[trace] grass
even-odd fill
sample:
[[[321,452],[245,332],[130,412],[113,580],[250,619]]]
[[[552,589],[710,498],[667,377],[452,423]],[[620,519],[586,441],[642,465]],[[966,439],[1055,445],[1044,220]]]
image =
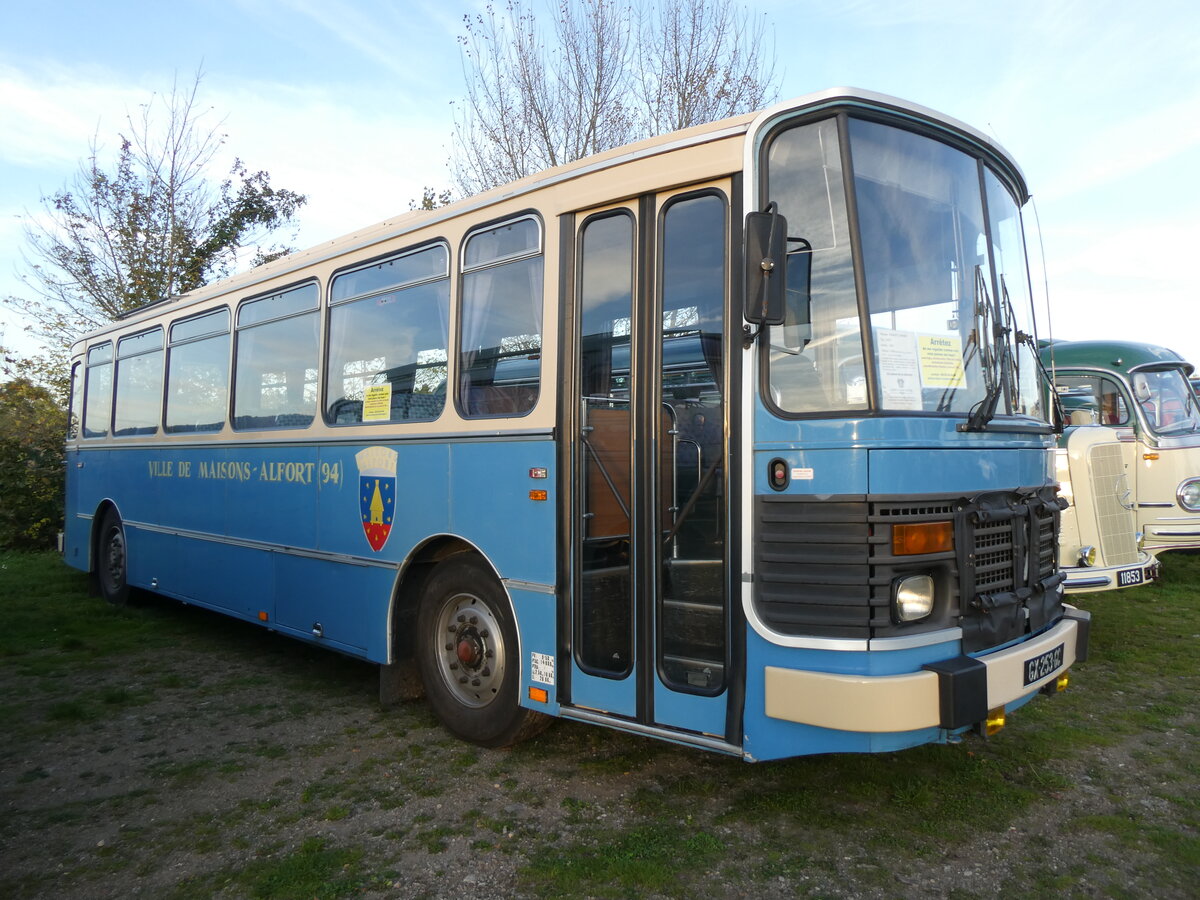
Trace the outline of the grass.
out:
[[[203,611],[158,601],[117,609],[87,595],[87,580],[46,554],[0,554],[0,603],[7,624],[0,636],[0,800],[10,812],[0,827],[0,845],[15,846],[27,834],[37,835],[70,862],[58,871],[0,877],[0,896],[85,895],[115,878],[132,879],[161,896],[349,897],[372,891],[417,897],[475,890],[477,870],[509,873],[486,892],[551,897],[681,896],[778,891],[781,878],[794,895],[866,892],[916,896],[920,873],[977,858],[991,868],[947,892],[951,896],[1054,891],[1078,895],[1187,897],[1200,879],[1200,759],[1195,698],[1200,687],[1200,553],[1165,556],[1163,583],[1074,599],[1093,613],[1090,659],[1075,669],[1070,690],[1019,709],[999,736],[890,754],[817,756],[756,765],[566,721],[514,751],[482,750],[447,738],[421,703],[385,713],[376,710],[372,668]],[[95,760],[65,783],[54,748],[71,741],[94,745]],[[189,738],[165,742],[174,727]]]

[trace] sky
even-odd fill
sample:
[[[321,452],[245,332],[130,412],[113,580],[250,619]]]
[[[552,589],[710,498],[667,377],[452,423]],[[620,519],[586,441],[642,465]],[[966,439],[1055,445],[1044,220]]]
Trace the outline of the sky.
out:
[[[780,100],[835,86],[853,86],[889,94],[947,113],[994,137],[1018,159],[1033,193],[1036,215],[1027,215],[1028,242],[1035,259],[1035,289],[1049,297],[1039,332],[1057,339],[1127,339],[1167,345],[1200,367],[1200,5],[1191,0],[838,0],[745,0],[773,36]],[[296,233],[282,236],[295,248],[310,246],[408,210],[424,187],[446,188],[454,105],[465,93],[459,44],[464,18],[485,6],[474,0],[105,0],[0,0],[0,296],[29,294],[21,282],[25,221],[39,212],[41,199],[69,184],[96,138],[103,153],[112,150],[129,114],[203,70],[200,103],[227,138],[226,149],[253,170],[268,170],[273,186],[307,194]],[[0,309],[0,343],[27,349],[21,323]]]

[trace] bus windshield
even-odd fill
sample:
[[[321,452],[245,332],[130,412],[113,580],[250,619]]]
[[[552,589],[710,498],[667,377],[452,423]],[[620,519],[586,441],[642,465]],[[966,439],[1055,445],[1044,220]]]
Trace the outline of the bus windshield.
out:
[[[835,118],[802,125],[777,133],[767,150],[767,191],[789,223],[789,269],[811,252],[811,274],[806,291],[789,291],[785,324],[771,328],[769,375],[771,399],[785,413],[873,410],[972,415],[984,406],[994,413],[1042,418],[1033,348],[1033,313],[1018,203],[1002,180],[976,158],[948,144],[885,124],[852,118],[848,120],[849,154],[844,153]],[[855,228],[861,249],[861,280],[856,284],[852,246]],[[844,167],[847,158],[854,162],[848,178]]]
[[[1183,371],[1177,368],[1138,371],[1130,375],[1136,402],[1141,408],[1150,431],[1160,435],[1176,435],[1200,432],[1200,411],[1197,407],[1197,398],[1190,388]]]

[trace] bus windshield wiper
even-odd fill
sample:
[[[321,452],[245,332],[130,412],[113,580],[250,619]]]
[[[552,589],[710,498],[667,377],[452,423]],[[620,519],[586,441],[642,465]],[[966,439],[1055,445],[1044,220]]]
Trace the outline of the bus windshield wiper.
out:
[[[974,309],[975,327],[971,336],[980,352],[980,365],[985,387],[985,396],[973,409],[967,422],[959,427],[960,431],[984,431],[991,420],[995,417],[998,404],[1003,391],[1004,380],[1002,376],[1005,358],[1008,354],[1008,329],[998,322],[993,321],[993,307],[981,266],[975,265],[975,286]]]
[[[1051,380],[1040,360],[1034,336],[1022,331],[1016,326],[1016,315],[1002,274],[1000,281],[1001,297],[1000,309],[1002,321],[990,322],[992,307],[981,268],[976,266],[976,297],[981,299],[976,308],[976,320],[982,352],[981,364],[985,383],[985,396],[974,408],[967,422],[959,426],[959,432],[988,431],[990,423],[996,416],[1001,398],[1007,396],[1009,402],[1017,398],[1020,382],[1019,355],[1014,349],[1023,344],[1029,347],[1047,384],[1051,385]],[[1050,390],[1057,415],[1052,423],[1035,425],[1015,424],[1005,425],[999,430],[1042,433],[1062,433],[1065,417],[1055,391]]]

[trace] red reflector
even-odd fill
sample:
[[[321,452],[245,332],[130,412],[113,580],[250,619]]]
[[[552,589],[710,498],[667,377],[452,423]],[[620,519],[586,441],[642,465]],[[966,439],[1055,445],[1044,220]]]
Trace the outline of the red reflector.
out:
[[[903,524],[894,525],[892,535],[892,547],[894,555],[912,555],[947,552],[953,549],[953,522],[938,522]]]
[[[789,476],[788,463],[780,458],[770,461],[768,474],[771,487],[776,490],[782,490],[787,487]]]

